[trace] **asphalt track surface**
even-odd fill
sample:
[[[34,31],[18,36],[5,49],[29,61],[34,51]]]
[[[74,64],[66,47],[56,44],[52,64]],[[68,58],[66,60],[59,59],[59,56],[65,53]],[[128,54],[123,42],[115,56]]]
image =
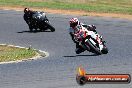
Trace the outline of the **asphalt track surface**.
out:
[[[98,17],[82,16],[73,16],[67,15],[53,14],[47,13],[47,16],[56,29],[56,31],[54,32],[40,32],[32,33],[28,32],[28,27],[26,23],[24,22],[23,17],[23,12],[9,11],[4,11],[0,10],[0,43],[3,44],[3,43],[17,45],[21,46],[28,47],[31,45],[36,49],[38,49],[49,52],[49,57],[45,58],[40,58],[37,60],[35,60],[17,63],[1,64],[0,65],[0,88],[132,88],[132,84],[87,84],[83,86],[78,85],[76,82],[76,68],[80,66],[81,65],[85,68],[87,73],[93,74],[98,73],[107,73],[105,74],[111,73],[115,73],[128,74],[132,75],[132,21],[123,19],[113,18]],[[77,55],[76,55],[74,51],[75,49],[75,45],[72,41],[69,34],[68,33],[68,22],[71,17],[77,17],[83,22],[87,24],[93,24],[97,26],[97,31],[101,34],[102,34],[104,38],[107,42],[107,45],[109,49],[109,53],[105,55],[96,56],[91,53],[87,52],[87,51],[81,54]]]

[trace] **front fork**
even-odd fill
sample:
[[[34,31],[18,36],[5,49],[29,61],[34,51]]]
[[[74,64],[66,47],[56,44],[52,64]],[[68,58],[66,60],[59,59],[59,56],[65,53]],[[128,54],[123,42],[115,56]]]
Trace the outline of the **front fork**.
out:
[[[84,39],[83,40],[79,42],[79,46],[80,46],[84,49],[90,51],[90,48],[88,44],[86,44],[86,38]]]
[[[97,42],[97,40],[92,38],[91,40],[89,39],[92,43],[98,47],[99,47],[100,52],[102,49],[103,51],[104,46],[101,39],[99,38]],[[86,46],[88,50],[90,50],[89,43],[88,45],[86,41],[88,40],[86,39],[85,38],[85,43],[83,47],[85,48]]]

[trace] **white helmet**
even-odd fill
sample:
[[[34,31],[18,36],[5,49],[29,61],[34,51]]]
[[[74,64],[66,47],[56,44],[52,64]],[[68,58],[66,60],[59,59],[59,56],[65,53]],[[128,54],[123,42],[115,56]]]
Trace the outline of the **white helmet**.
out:
[[[79,20],[76,18],[71,18],[69,22],[71,28],[72,26],[73,28],[77,26],[79,24]]]

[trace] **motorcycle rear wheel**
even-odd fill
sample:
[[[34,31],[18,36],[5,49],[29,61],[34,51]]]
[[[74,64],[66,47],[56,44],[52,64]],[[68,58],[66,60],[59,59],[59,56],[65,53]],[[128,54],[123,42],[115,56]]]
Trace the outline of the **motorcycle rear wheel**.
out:
[[[52,33],[53,31],[54,33],[55,29],[50,23],[46,22],[47,26],[47,28],[51,30]]]
[[[102,48],[104,49],[100,51],[104,54],[107,54],[108,52],[108,48]]]

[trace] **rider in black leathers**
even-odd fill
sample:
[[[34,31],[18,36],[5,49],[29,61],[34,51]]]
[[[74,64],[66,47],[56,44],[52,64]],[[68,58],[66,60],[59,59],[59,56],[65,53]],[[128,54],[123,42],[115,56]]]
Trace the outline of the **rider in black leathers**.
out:
[[[29,10],[29,8],[25,8],[24,11],[24,16],[23,17],[26,22],[28,25],[30,30],[33,30],[34,25],[33,22],[32,17],[34,13],[35,15],[36,11]]]
[[[43,13],[45,12],[33,11],[28,8],[25,8],[24,11],[24,16],[23,17],[27,24],[28,24],[30,31],[33,31],[34,28],[38,29],[37,28],[37,22],[40,22],[44,20],[40,19],[37,19],[40,17],[36,15],[40,14],[38,13]],[[46,14],[44,18],[44,19],[48,21],[47,16],[46,18]]]

